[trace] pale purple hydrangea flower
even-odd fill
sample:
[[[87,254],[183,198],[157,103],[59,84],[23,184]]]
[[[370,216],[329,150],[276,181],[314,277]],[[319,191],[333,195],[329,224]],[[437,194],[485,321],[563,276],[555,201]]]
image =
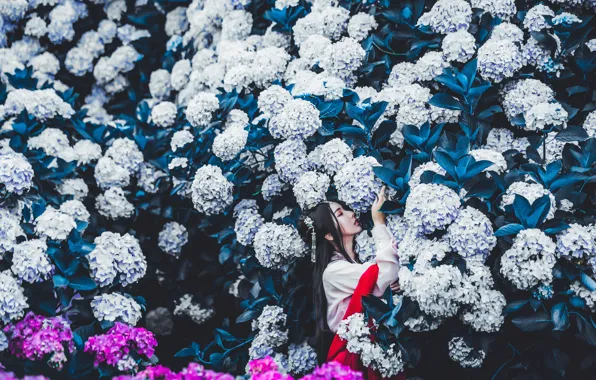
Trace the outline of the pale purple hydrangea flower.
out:
[[[505,39],[510,40],[514,42],[522,43],[524,38],[523,32],[517,25],[505,22],[494,27],[491,32],[490,39],[497,40]]]
[[[158,235],[158,245],[161,250],[166,253],[177,257],[180,254],[183,247],[188,241],[188,234],[187,230],[183,225],[176,222],[167,222]]]
[[[297,181],[301,174],[307,171],[310,166],[307,159],[306,146],[301,140],[294,139],[290,139],[281,143],[275,147],[274,152],[275,167],[279,175],[279,179],[287,183],[293,184]]]
[[[305,341],[300,344],[290,343],[288,350],[288,361],[290,372],[294,374],[304,374],[312,370],[317,366],[318,360],[316,351]]]
[[[264,200],[268,201],[272,199],[283,191],[285,186],[284,182],[281,181],[278,174],[272,174],[266,177],[261,188],[261,192],[263,196]]]
[[[128,138],[118,138],[113,141],[111,146],[105,151],[105,157],[109,157],[119,166],[126,169],[131,175],[137,172],[141,164],[144,160],[143,154],[139,148],[136,142]]]
[[[353,82],[352,74],[362,65],[365,56],[365,52],[356,39],[346,37],[340,41],[333,44],[324,52],[319,65],[328,74],[338,78],[349,84]]]
[[[9,92],[4,105],[4,112],[8,115],[19,115],[24,109],[30,115],[42,122],[59,116],[66,119],[70,119],[75,112],[71,106],[60,98],[53,89],[34,90],[22,89],[16,89]]]
[[[378,24],[373,16],[363,12],[361,12],[351,17],[347,27],[348,35],[358,41],[361,41],[368,37],[371,31],[377,28]]]
[[[347,204],[358,213],[367,212],[372,205],[376,195],[382,186],[382,182],[376,177],[372,168],[375,166],[382,166],[372,157],[361,156],[354,159],[342,167],[335,175],[333,179],[338,193],[338,198]]]
[[[551,27],[543,16],[554,17],[555,13],[547,6],[543,4],[538,4],[528,10],[523,21],[523,28],[531,32],[538,32],[544,29],[552,28]]]
[[[130,172],[116,163],[112,158],[105,156],[98,160],[94,172],[94,176],[98,186],[104,189],[107,189],[113,187],[126,187],[130,182]]]
[[[556,201],[554,195],[549,190],[544,188],[541,184],[535,183],[527,183],[520,181],[511,184],[502,197],[500,206],[503,210],[507,206],[513,204],[516,195],[519,195],[523,197],[531,204],[544,195],[548,195],[550,199],[550,209],[546,218],[546,220],[552,219],[556,210]]]
[[[540,103],[550,102],[555,100],[553,90],[547,85],[536,79],[525,79],[515,82],[509,89],[504,91],[503,101],[502,103],[505,113],[509,119],[514,119],[518,114],[527,112],[534,106]]]
[[[404,216],[409,226],[417,230],[422,233],[432,233],[438,229],[444,229],[454,221],[459,215],[461,204],[459,196],[451,189],[443,185],[433,184],[420,184],[410,189],[410,194],[406,202],[406,206]]]
[[[590,231],[589,227],[580,225],[576,223],[571,223],[569,228],[560,233],[557,237],[557,250],[556,252],[558,257],[564,257],[571,260],[588,260],[594,267],[596,254],[596,242]]]
[[[517,13],[517,9],[514,0],[471,0],[471,4],[472,8],[479,8],[491,14],[494,18],[499,18],[506,21],[513,17]]]
[[[80,140],[74,144],[73,148],[76,158],[78,166],[82,165],[86,165],[92,162],[97,160],[102,157],[102,150],[100,145],[93,142],[89,140]]]
[[[37,239],[22,242],[14,247],[11,270],[20,281],[31,283],[40,282],[48,280],[53,273],[54,268],[47,253],[47,245],[44,240]]]
[[[507,78],[512,77],[515,73],[521,69],[523,65],[521,52],[515,43],[509,40],[500,40],[490,39],[478,49],[478,71],[483,78],[492,82],[498,83]]]
[[[312,103],[302,99],[293,99],[285,105],[283,109],[269,121],[268,127],[272,136],[278,138],[290,139],[294,138],[303,140],[313,135],[322,124],[320,119],[319,111]]]
[[[0,208],[0,254],[12,251],[16,243],[17,237],[26,235],[20,225],[20,217],[11,213],[9,209],[4,208]]]
[[[269,118],[280,113],[288,103],[292,101],[292,97],[290,93],[282,87],[278,85],[272,85],[260,93],[258,99],[258,106],[261,113],[265,118]]]
[[[473,260],[477,260],[484,262],[492,250],[496,245],[497,240],[490,220],[481,212],[471,207],[465,207],[459,214],[451,225],[447,229],[446,240],[452,249],[457,252],[468,261]]]
[[[335,138],[323,144],[318,146],[308,155],[308,159],[311,165],[316,169],[322,171],[331,176],[335,175],[335,174],[349,162],[353,160],[353,153],[351,148],[340,138]]]
[[[227,161],[231,160],[239,154],[245,147],[248,137],[248,131],[234,123],[233,127],[228,127],[225,131],[216,136],[213,142],[212,148],[213,154],[223,161]]]
[[[464,63],[471,59],[476,51],[475,37],[465,30],[460,30],[456,32],[447,34],[442,42],[442,48],[445,59],[449,62],[455,61]]]
[[[84,199],[87,195],[89,191],[88,187],[82,178],[74,178],[72,179],[66,179],[60,184],[56,186],[56,191],[60,194],[64,196],[68,195],[72,195],[76,199],[80,200]]]
[[[8,324],[13,320],[21,318],[24,314],[24,310],[30,306],[27,302],[27,298],[24,294],[24,290],[16,279],[11,274],[10,270],[6,270],[1,272],[0,273],[0,319],[4,324]]]
[[[417,80],[426,81],[431,81],[437,76],[443,74],[443,69],[449,66],[449,63],[445,61],[443,53],[435,51],[430,51],[426,53],[426,54],[419,58],[415,65]]]

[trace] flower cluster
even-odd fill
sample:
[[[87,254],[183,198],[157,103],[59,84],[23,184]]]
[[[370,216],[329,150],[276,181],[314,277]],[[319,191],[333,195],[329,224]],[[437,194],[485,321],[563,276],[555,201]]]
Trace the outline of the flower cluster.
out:
[[[51,262],[49,257],[46,252],[48,247],[43,239],[26,241],[14,246],[11,270],[20,281],[32,283],[48,280],[54,271],[54,267]]]
[[[90,305],[94,315],[99,321],[108,321],[113,322],[117,321],[125,323],[132,326],[135,326],[141,317],[141,306],[131,298],[118,293],[112,293],[110,294],[104,294],[96,296],[91,300]]]
[[[411,193],[407,200],[404,216],[408,224],[411,228],[415,228],[422,233],[431,233],[438,229],[443,229],[453,222],[459,214],[461,205],[459,196],[452,190],[443,185],[433,184],[419,184],[411,189]]]
[[[121,371],[134,371],[138,368],[138,364],[131,354],[134,352],[136,357],[140,356],[148,359],[153,356],[157,342],[152,333],[144,328],[131,327],[117,321],[111,329],[105,334],[92,336],[85,342],[84,351],[90,353],[94,356],[94,365],[98,366],[103,364],[117,368]]]
[[[189,317],[192,321],[199,325],[204,324],[208,320],[212,318],[214,314],[214,309],[209,309],[201,308],[201,306],[193,301],[193,298],[191,294],[185,294],[176,302],[176,306],[174,310],[174,315],[185,315]]]
[[[9,343],[9,352],[19,358],[36,361],[42,359],[48,355],[48,364],[60,371],[67,359],[66,354],[73,352],[74,348],[73,335],[69,323],[61,317],[53,317],[49,318],[29,312],[22,320],[12,325],[9,325],[4,328],[4,332],[10,336]]]
[[[0,272],[0,320],[6,324],[13,320],[21,318],[24,314],[24,310],[29,307],[27,300],[24,294],[24,290],[17,281],[7,269],[6,271]]]
[[[169,222],[164,225],[162,229],[158,235],[158,245],[161,250],[166,253],[170,255],[177,256],[180,254],[183,247],[188,241],[188,234],[187,230],[183,225],[176,222]]]
[[[364,365],[377,371],[384,377],[388,378],[396,375],[403,371],[404,365],[400,348],[393,342],[389,347],[385,348],[378,344],[371,341],[369,328],[362,313],[357,313],[342,321],[339,326],[337,332],[338,336],[347,341],[347,347],[348,351],[359,355]]]
[[[221,168],[210,165],[205,165],[197,170],[192,185],[192,200],[195,207],[198,211],[207,215],[211,215],[220,213],[230,206],[233,200],[232,196],[233,188],[233,184],[229,182],[223,174]]]
[[[476,368],[481,367],[486,356],[486,354],[483,350],[479,349],[475,349],[467,344],[462,337],[455,337],[449,341],[448,345],[449,351],[449,355],[452,360],[458,362],[462,367],[467,368]]]

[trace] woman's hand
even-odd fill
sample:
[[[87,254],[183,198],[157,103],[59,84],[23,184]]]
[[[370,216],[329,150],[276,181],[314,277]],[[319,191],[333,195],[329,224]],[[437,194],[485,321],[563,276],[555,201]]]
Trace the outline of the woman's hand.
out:
[[[380,190],[376,197],[375,201],[372,206],[371,210],[372,220],[375,225],[383,225],[386,223],[385,220],[386,218],[383,212],[379,211],[386,199],[385,194],[385,185]]]
[[[400,292],[401,290],[398,280],[390,285],[391,291],[392,289],[393,294],[396,294]]]

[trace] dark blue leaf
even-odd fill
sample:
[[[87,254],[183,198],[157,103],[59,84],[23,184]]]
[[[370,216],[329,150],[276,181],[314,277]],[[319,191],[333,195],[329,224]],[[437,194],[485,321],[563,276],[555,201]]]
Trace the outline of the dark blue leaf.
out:
[[[584,141],[588,139],[589,137],[586,130],[580,126],[570,126],[560,132],[556,136],[557,141],[567,142]]]
[[[76,290],[87,291],[97,288],[97,284],[90,277],[84,276],[78,276],[76,277],[71,277],[69,280],[69,286],[74,289]]]
[[[529,301],[527,300],[519,300],[517,301],[513,301],[507,304],[503,310],[504,315],[505,314],[509,314],[517,311],[521,309],[526,305],[527,305]]]
[[[464,110],[464,108],[459,101],[452,96],[445,93],[437,93],[430,99],[429,104],[437,107],[442,108],[453,110]]]
[[[494,234],[497,237],[499,237],[516,234],[525,229],[524,225],[512,223],[507,225],[506,225],[498,229]]]
[[[540,312],[535,314],[527,316],[522,316],[512,319],[511,322],[521,330],[525,332],[530,332],[539,331],[544,329],[550,326],[552,322],[550,318],[545,312]]]
[[[569,316],[567,306],[565,302],[561,302],[553,306],[551,310],[551,318],[553,322],[554,326],[554,330],[563,331],[570,327]]]
[[[584,286],[589,290],[593,292],[594,291],[596,290],[596,281],[591,277],[585,273],[583,271],[581,274],[581,281]]]

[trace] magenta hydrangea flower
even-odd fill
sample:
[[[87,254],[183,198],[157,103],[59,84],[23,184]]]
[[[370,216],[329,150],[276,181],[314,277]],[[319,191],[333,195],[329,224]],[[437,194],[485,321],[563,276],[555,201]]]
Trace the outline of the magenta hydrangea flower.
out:
[[[293,380],[293,377],[290,375],[280,373],[277,363],[269,356],[263,357],[265,358],[251,360],[249,363],[249,371],[252,376],[252,380]]]
[[[325,379],[346,380],[363,380],[363,375],[361,372],[352,370],[352,369],[337,362],[328,362],[317,368],[310,374],[303,377],[299,380],[321,380]]]
[[[120,322],[116,322],[114,326],[105,334],[90,337],[85,344],[84,351],[94,353],[95,355],[94,365],[106,364],[117,368],[122,371],[128,371],[136,368],[136,364],[129,354],[133,351],[150,359],[154,354],[157,343],[153,333],[144,328],[138,328],[129,326]]]
[[[112,380],[234,380],[234,376],[226,373],[221,373],[210,370],[205,370],[203,366],[197,363],[189,363],[188,366],[183,369],[178,373],[176,373],[166,367],[159,365],[148,367],[135,375],[123,375],[112,378]]]
[[[66,351],[73,352],[74,348],[73,335],[68,322],[63,317],[46,317],[29,312],[22,320],[14,324],[9,325],[4,328],[9,337],[9,349],[10,353],[21,359],[26,359],[34,361],[48,358],[48,364],[60,371],[67,360]]]

